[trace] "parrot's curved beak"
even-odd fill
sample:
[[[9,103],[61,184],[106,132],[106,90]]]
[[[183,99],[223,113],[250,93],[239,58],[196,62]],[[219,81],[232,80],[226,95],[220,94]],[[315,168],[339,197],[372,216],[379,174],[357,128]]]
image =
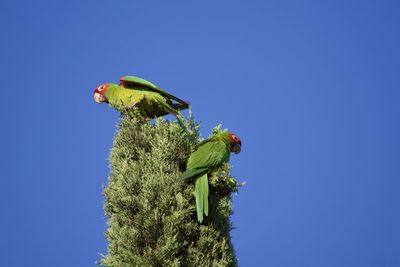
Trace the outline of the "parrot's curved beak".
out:
[[[241,145],[237,143],[233,145],[231,149],[231,153],[232,152],[236,154],[239,154],[241,151]]]
[[[94,96],[94,100],[96,103],[100,103],[108,101],[106,99],[102,94],[95,92],[93,98]]]

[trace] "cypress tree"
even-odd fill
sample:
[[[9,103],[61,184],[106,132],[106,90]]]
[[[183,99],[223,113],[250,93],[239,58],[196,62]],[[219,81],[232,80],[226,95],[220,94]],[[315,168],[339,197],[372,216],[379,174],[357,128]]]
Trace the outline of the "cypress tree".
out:
[[[128,266],[237,266],[237,262],[230,238],[231,223],[229,218],[232,213],[231,193],[237,190],[238,184],[229,173],[231,167],[227,163],[213,173],[210,179],[210,208],[209,215],[201,225],[197,220],[194,192],[194,182],[188,183],[176,179],[184,171],[191,147],[200,140],[199,124],[195,122],[192,115],[184,121],[190,133],[183,132],[177,123],[167,121],[162,118],[155,119],[154,123],[133,112],[122,116],[119,121],[109,159],[110,171],[108,183],[103,192],[105,199],[104,209],[109,223],[106,232],[108,243],[108,252],[98,263],[103,266],[123,267]],[[221,126],[213,129],[213,134],[221,131]]]

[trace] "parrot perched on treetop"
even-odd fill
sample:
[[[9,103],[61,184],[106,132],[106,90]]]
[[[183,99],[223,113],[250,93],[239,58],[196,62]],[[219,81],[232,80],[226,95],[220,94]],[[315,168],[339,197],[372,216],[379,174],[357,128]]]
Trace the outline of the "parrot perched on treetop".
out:
[[[127,111],[135,107],[139,109],[144,116],[151,118],[165,115],[170,113],[178,116],[181,109],[185,109],[189,107],[190,104],[162,90],[152,83],[144,79],[134,76],[124,76],[120,78],[120,84],[115,84],[109,83],[98,86],[94,91],[94,100],[98,103],[107,103],[116,109],[121,112]],[[179,103],[172,103],[173,100],[177,101]]]
[[[241,149],[241,140],[234,133],[223,132],[215,135],[208,139],[202,141],[195,145],[189,158],[187,164],[187,169],[179,178],[183,180],[191,178],[195,178],[195,192],[197,215],[198,220],[201,224],[203,220],[203,214],[208,215],[208,196],[209,192],[208,181],[208,174],[220,166],[224,163],[229,161],[230,156],[230,152],[234,152],[236,154],[240,153]]]

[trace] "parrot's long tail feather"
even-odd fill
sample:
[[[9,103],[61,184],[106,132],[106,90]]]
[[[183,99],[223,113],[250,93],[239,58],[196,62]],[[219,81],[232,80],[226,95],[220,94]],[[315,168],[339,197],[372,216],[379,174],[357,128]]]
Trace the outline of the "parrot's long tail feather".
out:
[[[202,183],[203,201],[203,210],[205,215],[208,216],[209,212],[208,198],[209,192],[208,176],[207,174],[202,176]]]
[[[198,220],[201,224],[204,218],[204,213],[207,217],[209,213],[208,202],[208,196],[209,192],[208,183],[208,177],[207,173],[197,179],[195,183],[195,190],[196,204],[197,216]]]

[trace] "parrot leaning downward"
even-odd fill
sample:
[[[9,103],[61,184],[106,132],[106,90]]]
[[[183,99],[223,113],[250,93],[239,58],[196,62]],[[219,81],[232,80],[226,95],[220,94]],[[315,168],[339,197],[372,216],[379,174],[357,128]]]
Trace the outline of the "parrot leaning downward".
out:
[[[152,118],[169,114],[179,115],[179,110],[188,108],[190,104],[162,90],[147,80],[134,76],[124,76],[120,78],[120,84],[109,83],[98,86],[94,91],[94,95],[93,96],[96,103],[107,103],[114,108],[121,112],[124,112],[137,107],[144,116],[147,117]],[[172,103],[173,100],[178,101],[178,103]]]
[[[201,223],[204,219],[203,215],[208,216],[209,209],[208,204],[209,187],[208,186],[208,174],[212,172],[215,169],[219,167],[224,163],[229,161],[230,156],[230,152],[234,152],[236,154],[240,153],[241,149],[241,140],[234,133],[223,132],[215,135],[208,139],[202,141],[195,145],[189,158],[187,164],[187,169],[179,178],[183,180],[186,180],[190,178],[195,178],[195,192],[197,216],[199,222]]]

